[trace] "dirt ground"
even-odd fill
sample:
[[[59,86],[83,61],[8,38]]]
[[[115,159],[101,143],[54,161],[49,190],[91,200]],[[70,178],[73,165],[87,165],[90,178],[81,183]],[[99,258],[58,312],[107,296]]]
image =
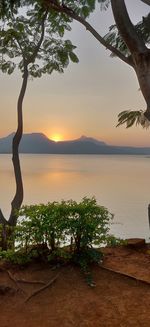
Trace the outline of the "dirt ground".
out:
[[[104,249],[105,257],[102,266],[93,266],[92,271],[93,277],[96,284],[93,288],[88,286],[79,268],[71,265],[62,267],[51,267],[37,263],[35,263],[25,268],[19,269],[15,267],[8,267],[0,265],[0,285],[1,289],[0,300],[0,327],[73,327],[107,327],[111,326],[118,327],[134,327],[150,327],[150,255],[149,250],[135,250],[125,247],[118,247]],[[34,292],[45,286],[47,284],[47,288],[36,294]],[[26,281],[39,281],[39,283],[24,283]],[[5,291],[4,287],[11,287]],[[29,296],[34,293],[30,299]],[[125,276],[130,275],[130,277]]]

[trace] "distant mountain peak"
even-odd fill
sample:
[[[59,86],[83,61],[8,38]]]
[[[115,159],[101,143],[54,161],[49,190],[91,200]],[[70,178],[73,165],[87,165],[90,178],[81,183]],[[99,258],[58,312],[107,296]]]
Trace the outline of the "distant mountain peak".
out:
[[[86,140],[88,137],[84,135],[83,135],[78,139],[82,140]]]
[[[44,133],[40,132],[33,132],[31,133],[24,133],[23,136],[27,136],[32,137],[30,136],[37,137],[41,137],[48,138]]]
[[[103,146],[103,145],[107,145],[105,142],[97,140],[97,139],[90,137],[88,137],[84,135],[83,135],[77,140],[85,142],[90,142]]]

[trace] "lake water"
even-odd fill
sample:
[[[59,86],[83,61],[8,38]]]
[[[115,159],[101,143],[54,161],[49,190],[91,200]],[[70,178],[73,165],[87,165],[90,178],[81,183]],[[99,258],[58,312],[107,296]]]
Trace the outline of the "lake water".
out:
[[[86,196],[90,197],[95,196],[99,204],[108,208],[110,212],[115,213],[114,222],[111,226],[111,232],[118,236],[123,238],[132,237],[144,237],[148,241],[150,236],[147,211],[148,204],[150,203],[150,158],[145,156],[93,155],[31,155],[21,154],[21,162],[24,185],[24,204],[45,203],[49,201],[65,199],[81,200],[82,197]],[[0,155],[0,207],[6,216],[9,214],[10,207],[10,203],[14,195],[15,189],[15,184],[11,159],[11,155]]]

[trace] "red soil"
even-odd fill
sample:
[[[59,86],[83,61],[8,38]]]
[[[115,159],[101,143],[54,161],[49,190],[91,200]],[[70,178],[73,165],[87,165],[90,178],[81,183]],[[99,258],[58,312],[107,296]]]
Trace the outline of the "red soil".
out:
[[[121,327],[150,327],[150,321],[150,256],[149,252],[132,250],[125,247],[107,249],[103,250],[106,254],[103,265],[103,267],[113,269],[121,272],[117,273],[97,266],[92,267],[92,272],[96,287],[89,287],[86,283],[78,267],[70,266],[61,267],[54,269],[39,263],[33,264],[23,269],[12,267],[0,266],[0,286],[9,286],[10,290],[3,294],[0,294],[0,306],[1,310],[0,319],[0,327],[56,327],[60,326],[65,327],[110,327],[108,326]],[[42,286],[37,284],[29,284],[21,282],[16,283],[11,277],[16,279],[35,280],[39,280],[47,283],[54,278],[58,274],[59,274],[55,282],[44,290],[34,296],[27,302],[25,301],[29,295]],[[119,273],[124,273],[146,281],[145,283]]]

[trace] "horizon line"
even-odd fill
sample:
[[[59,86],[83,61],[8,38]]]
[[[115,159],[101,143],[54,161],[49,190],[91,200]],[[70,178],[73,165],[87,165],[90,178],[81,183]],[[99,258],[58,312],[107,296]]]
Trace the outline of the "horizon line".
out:
[[[99,139],[96,138],[92,136],[87,136],[82,134],[82,135],[74,139],[70,139],[60,140],[57,141],[50,138],[43,132],[24,132],[22,136],[25,135],[30,135],[37,134],[42,135],[50,141],[56,143],[69,142],[78,141],[76,140],[81,140],[83,138],[88,139],[92,139],[98,142],[104,143],[105,146],[109,146],[122,147],[139,148],[150,148],[150,145],[119,145],[114,144],[106,143],[106,141]],[[6,138],[10,136],[15,134],[15,132],[12,132],[4,136],[0,136],[0,139]]]

